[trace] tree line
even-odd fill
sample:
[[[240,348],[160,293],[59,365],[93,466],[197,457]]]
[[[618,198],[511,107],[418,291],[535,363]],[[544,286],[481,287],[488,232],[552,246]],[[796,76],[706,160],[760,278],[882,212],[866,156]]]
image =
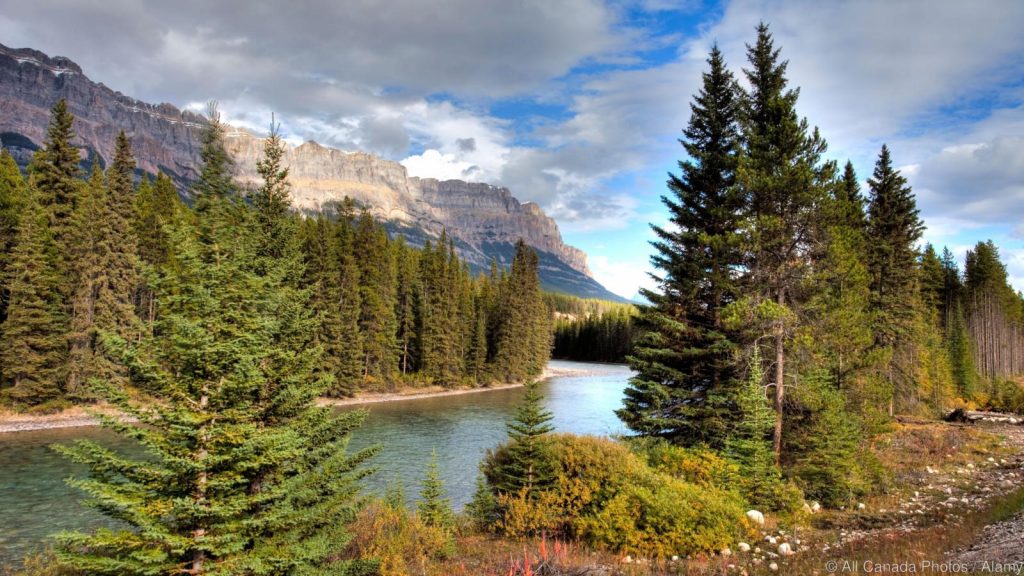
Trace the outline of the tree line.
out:
[[[662,198],[672,217],[670,226],[654,227],[657,290],[647,290],[636,322],[643,334],[629,359],[635,372],[619,416],[636,434],[662,438],[682,446],[708,446],[733,459],[756,480],[748,496],[766,506],[779,505],[784,480],[794,482],[808,495],[830,504],[840,504],[869,489],[877,469],[863,447],[866,439],[885,428],[897,413],[934,415],[950,407],[957,398],[974,399],[974,359],[987,378],[1019,372],[1021,297],[1010,289],[992,243],[981,243],[968,255],[965,273],[961,275],[948,249],[940,259],[933,248],[917,249],[924,229],[913,192],[884,144],[880,150],[865,195],[852,165],[826,159],[827,141],[797,111],[799,90],[788,87],[787,68],[767,26],[761,24],[754,44],[747,47],[746,88],[733,76],[716,46],[710,53],[702,87],[691,104],[692,116],[680,139],[686,153]]]
[[[559,300],[555,305],[554,344],[552,354],[553,358],[581,361],[614,362],[623,362],[631,352],[638,333],[634,320],[636,313],[636,306],[595,300],[585,300],[559,295],[551,295]]]
[[[139,178],[127,135],[118,135],[113,159],[104,172],[97,162],[86,179],[74,144],[73,117],[62,100],[54,106],[44,145],[35,154],[24,177],[8,152],[0,153],[0,401],[18,409],[48,410],[96,399],[87,382],[96,379],[123,386],[132,371],[103,348],[104,334],[135,342],[154,334],[166,304],[157,297],[153,281],[163,270],[181,266],[174,226],[180,222],[196,222],[210,198],[240,194],[254,211],[253,221],[262,230],[253,257],[262,262],[293,252],[299,255],[283,273],[300,283],[318,320],[314,343],[323,349],[315,367],[317,375],[333,379],[327,395],[348,396],[362,389],[390,389],[402,385],[485,385],[493,381],[522,381],[540,374],[551,352],[551,311],[540,290],[537,254],[520,241],[510,270],[492,264],[489,274],[473,276],[446,235],[418,250],[399,238],[391,239],[382,226],[348,200],[306,219],[291,211],[282,142],[275,130],[257,169],[273,193],[239,189],[232,178],[233,166],[216,130],[203,132],[204,175],[192,186],[194,203],[186,206],[168,176]]]

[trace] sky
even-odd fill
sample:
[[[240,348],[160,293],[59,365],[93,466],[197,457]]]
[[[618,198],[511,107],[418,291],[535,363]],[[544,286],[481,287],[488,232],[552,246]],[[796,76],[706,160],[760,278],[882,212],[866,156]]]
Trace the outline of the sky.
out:
[[[798,110],[829,142],[828,158],[852,161],[862,181],[866,181],[883,142],[914,189],[926,226],[925,240],[962,254],[979,240],[994,239],[1017,289],[1024,289],[1024,2],[1009,0],[865,0],[855,1],[689,0],[296,0],[286,1],[0,0],[0,43],[16,48],[29,47],[76,60],[90,78],[141,100],[200,110],[215,99],[229,122],[265,133],[273,111],[289,141],[311,140],[348,150],[363,150],[402,162],[413,176],[462,179],[508,186],[519,200],[536,202],[558,222],[566,241],[587,251],[594,277],[615,293],[632,298],[640,286],[649,286],[650,223],[664,225],[668,217],[660,202],[667,176],[684,154],[678,142],[711,45],[717,42],[737,77],[746,64],[745,45],[753,42],[758,21],[767,22],[788,66],[790,85],[801,89]]]

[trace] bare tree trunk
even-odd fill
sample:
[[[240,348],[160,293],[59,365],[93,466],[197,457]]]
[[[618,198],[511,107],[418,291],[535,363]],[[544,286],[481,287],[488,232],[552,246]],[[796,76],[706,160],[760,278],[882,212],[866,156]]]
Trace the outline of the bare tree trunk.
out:
[[[783,421],[784,381],[784,364],[785,360],[784,341],[785,330],[784,319],[776,319],[775,336],[775,353],[776,357],[775,376],[775,400],[774,404],[776,416],[773,438],[773,446],[776,464],[781,464]],[[781,310],[785,305],[785,292],[781,287],[776,298]]]

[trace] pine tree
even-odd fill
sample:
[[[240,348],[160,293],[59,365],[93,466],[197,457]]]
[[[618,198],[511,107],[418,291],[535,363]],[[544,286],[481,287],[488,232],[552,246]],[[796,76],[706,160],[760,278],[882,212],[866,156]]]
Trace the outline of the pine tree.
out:
[[[488,355],[487,342],[487,305],[483,287],[473,300],[473,314],[469,349],[467,359],[467,374],[477,385],[485,383],[486,373],[486,363]],[[483,278],[480,282],[486,282]]]
[[[550,312],[543,302],[538,273],[538,258],[535,251],[520,239],[517,243],[510,273],[500,280],[496,318],[493,367],[492,372],[496,378],[506,381],[520,381],[539,375],[550,356],[550,341],[551,335]]]
[[[260,244],[257,248],[258,256],[264,258],[277,258],[286,253],[290,254],[297,250],[297,238],[294,220],[291,215],[290,185],[288,179],[288,169],[283,163],[286,151],[284,142],[280,136],[278,124],[272,122],[269,135],[264,144],[263,155],[257,162],[257,172],[262,180],[261,185],[253,194],[251,200],[255,211],[256,225],[259,232]]]
[[[238,195],[200,182],[197,203],[204,206],[194,222],[180,218],[170,229],[173,265],[156,273],[152,287],[161,307],[154,331],[135,344],[113,336],[107,343],[128,362],[135,387],[158,394],[162,402],[137,403],[116,388],[95,380],[98,390],[139,424],[106,417],[104,426],[140,442],[149,450],[146,458],[134,460],[85,440],[61,451],[90,468],[91,478],[72,481],[90,495],[90,503],[128,527],[124,529],[101,529],[92,534],[62,534],[57,554],[63,565],[94,574],[140,575],[187,571],[191,574],[254,574],[366,573],[371,567],[337,560],[349,537],[345,526],[356,515],[358,480],[368,472],[359,467],[375,450],[365,450],[349,456],[345,451],[350,435],[366,415],[356,411],[339,415],[313,403],[331,384],[331,378],[314,376],[319,346],[294,346],[297,339],[311,340],[316,323],[279,313],[304,292],[289,288],[281,273],[290,263],[263,261],[258,271],[250,210]],[[207,132],[207,148],[221,147],[223,143]]]
[[[50,232],[58,254],[58,271],[61,276],[61,290],[68,302],[74,281],[70,268],[70,255],[72,251],[74,228],[73,215],[82,189],[79,151],[71,142],[75,136],[73,129],[74,117],[68,110],[65,100],[61,99],[52,108],[50,121],[43,147],[36,152],[29,167],[30,182],[39,193],[39,201],[48,214]]]
[[[368,213],[364,212],[356,224],[354,240],[358,249],[353,251],[358,265],[360,277],[360,298],[361,304],[360,325],[363,337],[363,375],[389,384],[398,365],[397,320],[395,312],[396,286],[396,269],[393,253],[389,250],[387,233],[376,224]]]
[[[723,327],[721,310],[740,295],[735,279],[742,260],[739,231],[745,200],[734,185],[740,139],[737,121],[739,106],[734,80],[716,46],[708,58],[709,69],[703,76],[703,87],[691,106],[692,116],[681,141],[690,159],[679,162],[680,176],[670,175],[668,185],[671,196],[661,198],[671,213],[672,229],[654,227],[658,238],[653,264],[662,272],[658,280],[660,292],[643,291],[651,305],[641,307],[638,322],[648,335],[638,343],[630,362],[636,374],[626,392],[625,407],[616,413],[631,429],[644,435],[663,437],[682,444],[721,443],[733,414],[731,409],[736,381],[731,361],[736,338]]]
[[[878,348],[889,351],[892,356],[885,371],[890,390],[889,413],[893,414],[896,398],[899,394],[905,397],[913,392],[912,368],[906,365],[905,358],[911,355],[914,325],[919,311],[918,286],[919,278],[916,243],[921,237],[923,227],[913,194],[905,179],[893,166],[888,148],[883,145],[870,181],[869,234],[871,240],[868,261],[871,278],[871,307],[874,320],[873,330]]]
[[[49,234],[48,216],[40,205],[36,194],[30,191],[25,197],[5,273],[5,283],[9,291],[8,315],[0,328],[0,361],[4,399],[17,406],[57,407],[63,398],[62,388],[67,351],[65,335],[66,325],[60,290],[60,276],[57,269],[57,258],[53,241]]]
[[[321,323],[316,333],[316,343],[324,349],[319,368],[320,373],[331,376],[335,382],[329,391],[330,396],[350,396],[354,394],[363,378],[363,365],[362,338],[359,328],[360,305],[359,300],[359,277],[358,270],[345,239],[346,233],[343,225],[332,224],[325,215],[321,214],[305,221],[304,232],[305,273],[308,284],[314,288],[311,304],[320,317]]]
[[[170,241],[166,227],[172,224],[176,218],[183,216],[187,212],[170,178],[161,173],[153,183],[146,176],[141,180],[135,199],[132,226],[141,268],[155,271],[168,264],[171,252]],[[147,327],[157,318],[157,304],[151,290],[145,282],[140,282],[135,298],[138,314]]]
[[[478,530],[485,531],[493,529],[500,515],[497,500],[484,475],[480,474],[477,478],[474,493],[472,499],[466,506],[466,513]]]
[[[436,449],[432,455],[420,493],[420,500],[417,505],[417,512],[426,525],[450,530],[454,524],[454,515],[440,473]]]
[[[98,340],[103,333],[113,333],[125,339],[132,339],[140,330],[133,299],[136,290],[139,285],[137,247],[130,227],[134,186],[134,159],[123,131],[117,139],[114,158],[103,181],[97,165],[75,212],[74,250],[71,265],[76,281],[73,294],[70,324],[70,351],[66,392],[69,397],[80,399],[89,398],[82,386],[91,378],[100,378],[119,385],[125,384],[126,370],[103,351]]]
[[[399,369],[404,376],[418,368],[418,347],[420,343],[418,337],[418,295],[420,291],[419,261],[418,252],[408,247],[403,238],[399,237],[394,244],[396,253],[397,275],[396,313],[397,317],[399,354]]]
[[[15,161],[6,149],[1,149],[0,154],[0,325],[6,319],[9,294],[5,272],[14,246],[17,229],[21,214],[27,201],[28,189]],[[0,369],[0,377],[2,377],[2,369]]]
[[[526,385],[526,391],[512,421],[507,424],[509,438],[507,462],[502,463],[492,484],[500,491],[509,494],[517,494],[524,492],[530,498],[554,479],[554,468],[550,455],[550,445],[547,435],[554,430],[550,423],[553,418],[552,414],[542,407],[543,397],[539,391],[539,385],[534,382]]]
[[[740,418],[734,423],[724,446],[724,454],[739,466],[741,474],[737,481],[741,492],[752,505],[776,509],[781,505],[780,494],[782,483],[782,473],[775,461],[771,440],[774,424],[774,414],[766,394],[765,377],[760,349],[755,346],[751,355],[749,373],[736,395],[736,403]]]
[[[811,131],[806,120],[799,119],[795,108],[799,91],[787,88],[786,70],[788,62],[779,60],[779,52],[766,25],[761,23],[755,46],[748,46],[748,58],[751,68],[744,71],[751,86],[743,115],[743,136],[745,147],[737,173],[737,180],[749,198],[750,210],[748,281],[755,292],[754,300],[771,319],[768,330],[773,340],[774,383],[776,419],[774,435],[774,448],[777,459],[781,458],[784,407],[787,343],[793,333],[793,312],[799,303],[797,296],[798,288],[808,271],[807,255],[821,216],[817,208],[823,203],[834,169],[832,164],[819,164],[826,147],[817,130]]]

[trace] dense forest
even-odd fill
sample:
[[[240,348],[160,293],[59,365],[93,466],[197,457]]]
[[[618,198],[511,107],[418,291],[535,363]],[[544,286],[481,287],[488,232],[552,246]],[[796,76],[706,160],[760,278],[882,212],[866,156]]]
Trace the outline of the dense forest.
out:
[[[557,294],[548,295],[555,313],[553,357],[559,359],[620,363],[625,361],[632,349],[638,334],[634,321],[636,306],[589,299],[580,299]]]
[[[94,399],[87,384],[92,378],[124,383],[129,375],[126,367],[103,352],[102,336],[114,334],[131,341],[153,331],[163,308],[148,280],[167,266],[174,266],[175,223],[193,221],[207,196],[234,190],[230,160],[207,134],[204,145],[217,153],[220,180],[210,185],[213,174],[193,185],[194,205],[182,203],[170,179],[159,174],[154,182],[144,175],[138,183],[127,137],[118,137],[116,155],[104,174],[96,165],[87,179],[82,179],[78,149],[72,145],[74,119],[61,101],[55,106],[46,141],[29,166],[27,181],[6,151],[0,160],[0,399],[18,409],[47,410]],[[320,322],[314,342],[324,351],[316,370],[334,379],[326,394],[345,397],[359,390],[389,390],[401,385],[484,385],[493,381],[520,381],[539,375],[551,351],[551,313],[539,288],[536,253],[520,242],[510,271],[492,266],[490,274],[473,277],[445,235],[419,250],[388,236],[381,225],[348,202],[306,219],[292,213],[288,199],[287,169],[280,169],[283,145],[275,132],[259,169],[276,194],[271,201],[253,191],[237,190],[252,204],[254,224],[265,236],[255,248],[262,259],[293,249],[303,257],[287,273],[301,280]]]

